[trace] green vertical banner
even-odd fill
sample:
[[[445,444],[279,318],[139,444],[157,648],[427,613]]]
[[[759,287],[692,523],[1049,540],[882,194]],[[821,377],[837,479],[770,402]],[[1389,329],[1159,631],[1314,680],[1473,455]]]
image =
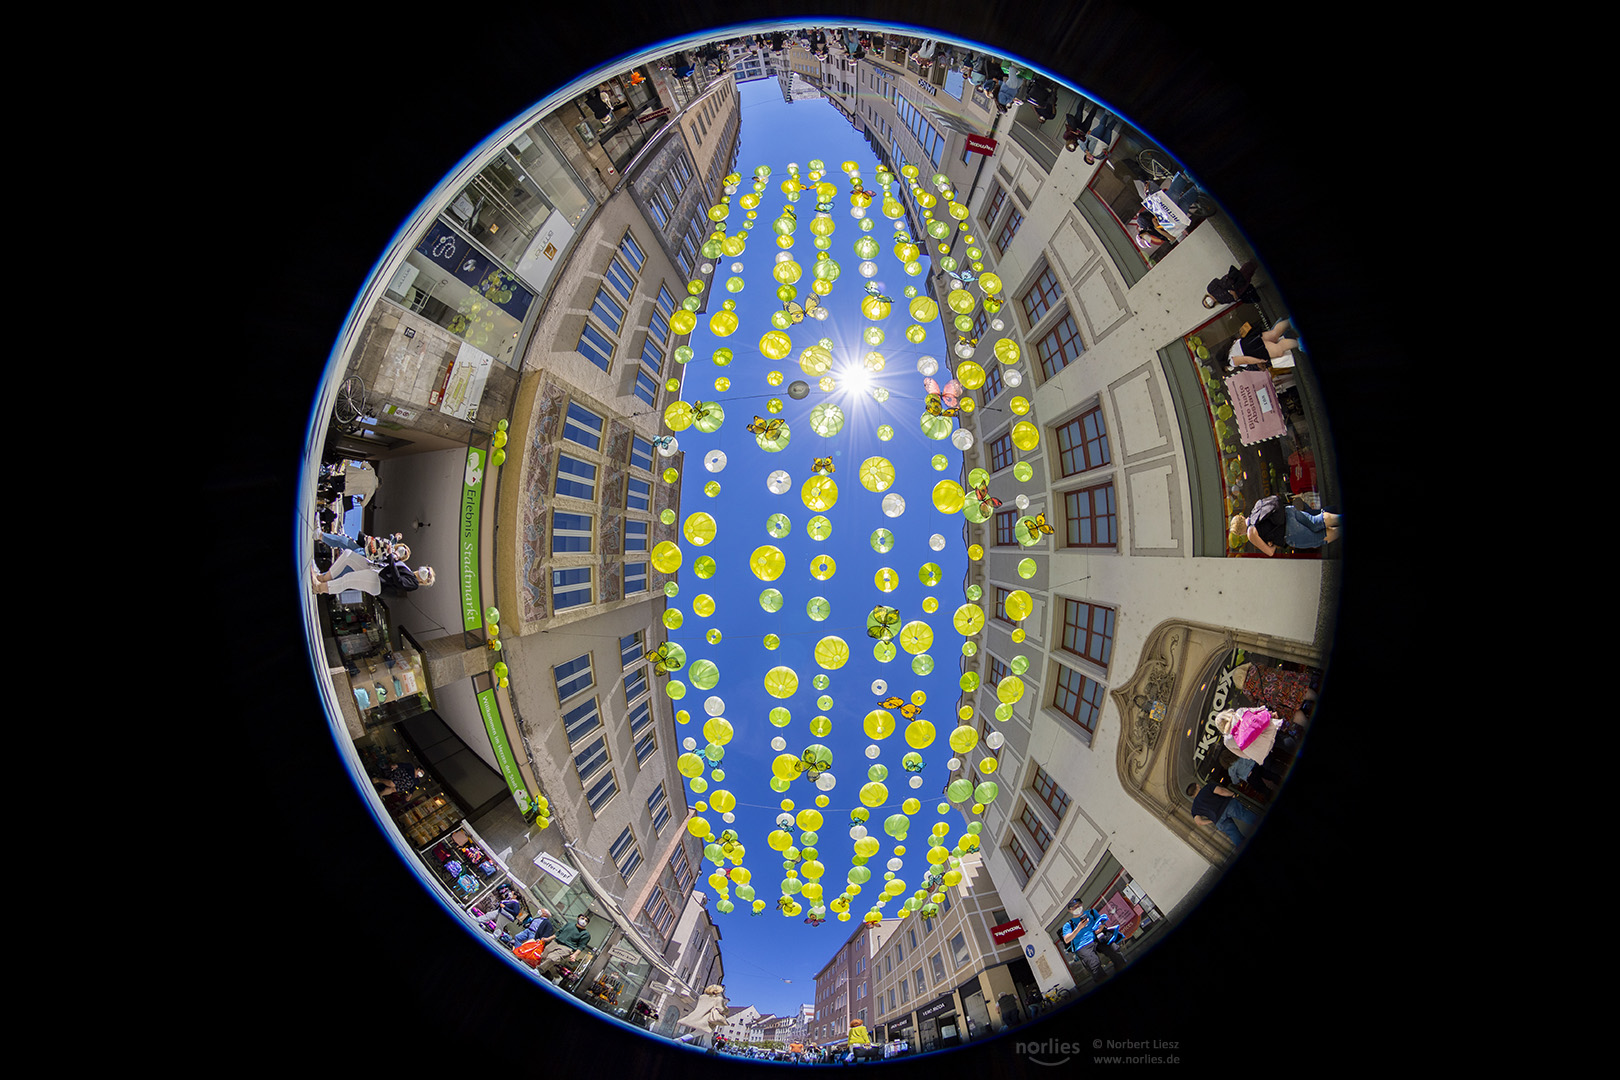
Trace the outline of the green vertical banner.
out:
[[[481,715],[501,772],[521,813],[527,818],[534,804],[525,788],[501,720],[495,697],[495,690],[491,688],[478,693],[477,697]]]
[[[460,522],[459,582],[463,609],[465,631],[479,630],[483,624],[479,584],[478,554],[479,522],[485,465],[485,451],[478,448],[469,448],[464,480]]]

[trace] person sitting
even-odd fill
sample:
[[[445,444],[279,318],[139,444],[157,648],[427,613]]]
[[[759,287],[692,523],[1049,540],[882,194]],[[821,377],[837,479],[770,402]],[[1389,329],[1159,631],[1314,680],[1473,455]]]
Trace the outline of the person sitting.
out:
[[[1223,304],[1245,303],[1258,306],[1259,296],[1251,282],[1259,264],[1251,259],[1241,267],[1231,266],[1226,275],[1210,280],[1202,303],[1208,310]]]
[[[1291,321],[1285,317],[1269,330],[1257,333],[1252,332],[1252,324],[1244,322],[1228,353],[1228,365],[1233,367],[1244,366],[1266,367],[1273,360],[1285,357],[1299,344],[1298,339],[1285,336],[1285,329]]]
[[[1326,512],[1308,513],[1283,502],[1279,496],[1273,495],[1260,499],[1247,515],[1237,513],[1229,522],[1229,534],[1242,537],[1269,557],[1275,555],[1277,548],[1285,544],[1291,548],[1309,550],[1335,541],[1339,538],[1340,515]]]
[[[1251,831],[1258,821],[1258,815],[1238,800],[1234,792],[1213,778],[1201,788],[1195,783],[1187,785],[1186,794],[1192,801],[1191,810],[1194,823],[1201,826],[1212,827],[1230,840],[1234,846],[1241,846],[1248,838],[1244,830]]]

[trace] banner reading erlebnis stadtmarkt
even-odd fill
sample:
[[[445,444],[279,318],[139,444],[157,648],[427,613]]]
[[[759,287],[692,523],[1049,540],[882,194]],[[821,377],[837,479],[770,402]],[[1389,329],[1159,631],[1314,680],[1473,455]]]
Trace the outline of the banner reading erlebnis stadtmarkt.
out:
[[[460,519],[459,552],[459,583],[464,616],[464,628],[469,631],[480,629],[483,625],[479,583],[478,556],[479,519],[486,452],[478,448],[469,448],[465,473]]]

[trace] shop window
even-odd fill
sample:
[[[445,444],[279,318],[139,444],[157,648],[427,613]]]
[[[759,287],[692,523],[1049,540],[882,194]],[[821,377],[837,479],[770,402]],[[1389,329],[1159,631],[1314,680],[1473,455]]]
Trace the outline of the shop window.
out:
[[[1010,431],[990,442],[991,471],[995,472],[1008,467],[1014,463],[1014,449]]]
[[[574,756],[574,767],[582,786],[588,785],[594,776],[607,765],[609,758],[605,734],[600,734],[587,742]]]
[[[635,283],[629,272],[615,259],[610,260],[604,273],[604,277],[608,285],[625,301],[630,300],[634,293]]]
[[[628,232],[627,232],[620,244],[618,252],[626,261],[634,272],[639,274],[644,262],[644,254]]]
[[[623,879],[628,882],[634,872],[643,861],[632,830],[628,825],[615,841],[610,850],[611,856]]]
[[[645,665],[636,668],[625,675],[624,690],[627,704],[636,700],[647,693],[647,670]]]
[[[1116,613],[1114,608],[1081,601],[1065,599],[1061,645],[1064,650],[1091,660],[1106,669],[1110,660]]]
[[[624,592],[626,596],[645,591],[647,587],[647,563],[643,562],[625,564]]]
[[[1007,222],[995,239],[998,253],[1004,254],[1020,227],[1024,219],[1022,213],[1014,209],[1010,212]]]
[[[1023,809],[1019,819],[1021,823],[1027,831],[1034,845],[1043,856],[1050,847],[1052,838],[1045,826],[1036,815],[1032,809],[1026,805]]]
[[[1017,512],[1012,510],[998,511],[995,515],[995,546],[1016,546],[1018,542],[1015,535]]]
[[[1114,485],[1110,482],[1099,486],[1069,492],[1064,495],[1066,528],[1065,541],[1068,547],[1114,548],[1118,545],[1117,520]]]
[[[580,568],[556,569],[552,570],[552,598],[553,610],[558,612],[579,606],[589,605],[592,601],[591,569],[582,567]]]
[[[949,943],[955,965],[959,968],[969,962],[971,956],[963,933],[958,933]]]
[[[1079,474],[1111,463],[1111,456],[1105,423],[1100,405],[1092,408],[1056,429],[1061,475],[1065,477]]]
[[[1097,718],[1100,712],[1105,687],[1101,684],[1065,666],[1055,664],[1056,674],[1053,707],[1067,717],[1088,734],[1094,734]]]
[[[611,801],[618,791],[615,774],[609,769],[605,775],[592,786],[587,792],[587,799],[593,815],[599,814]]]
[[[565,733],[569,743],[572,745],[601,727],[601,721],[596,699],[592,697],[564,714]]]
[[[589,515],[574,514],[555,510],[552,515],[551,550],[553,554],[558,554],[590,552],[592,547],[593,527],[593,518]]]
[[[1022,844],[1016,836],[1009,836],[1007,851],[1012,861],[1021,873],[1021,885],[1027,885],[1035,873],[1035,863],[1029,856]]]
[[[653,448],[651,442],[639,436],[632,436],[630,464],[646,471],[651,472],[653,468]]]
[[[648,799],[648,809],[654,834],[660,836],[664,827],[670,819],[670,808],[664,786],[662,782]]]
[[[1061,292],[1055,275],[1048,265],[1042,272],[1030,289],[1022,296],[1021,301],[1026,317],[1027,325],[1033,328],[1040,320],[1061,298]]]
[[[604,289],[599,290],[590,310],[611,332],[617,333],[622,324],[624,316],[624,308]]]
[[[1066,314],[1053,330],[1040,340],[1037,346],[1040,367],[1045,376],[1050,378],[1080,356],[1084,352],[1077,325],[1072,316]]]
[[[595,501],[596,465],[560,453],[554,494],[590,501]]]
[[[1061,822],[1070,802],[1069,796],[1041,766],[1037,765],[1031,784],[1031,789],[1039,799],[1049,807]]]
[[[982,215],[981,219],[986,229],[992,228],[1006,202],[1007,191],[998,184],[994,184]]]
[[[626,504],[629,509],[646,511],[649,507],[651,495],[651,487],[650,483],[633,478],[628,478]]]
[[[620,638],[621,652],[621,668],[627,668],[632,664],[642,659],[645,654],[644,639],[644,632],[639,630],[631,634]]]
[[[553,668],[554,678],[560,704],[594,685],[594,679],[590,654],[587,654]]]
[[[587,322],[583,328],[577,347],[578,352],[605,372],[609,370],[613,349],[611,342]]]
[[[625,532],[624,545],[626,552],[635,551],[647,551],[649,523],[645,521],[630,520],[625,522]]]
[[[593,450],[600,450],[604,419],[578,404],[570,402],[566,416],[564,430],[564,438]]]

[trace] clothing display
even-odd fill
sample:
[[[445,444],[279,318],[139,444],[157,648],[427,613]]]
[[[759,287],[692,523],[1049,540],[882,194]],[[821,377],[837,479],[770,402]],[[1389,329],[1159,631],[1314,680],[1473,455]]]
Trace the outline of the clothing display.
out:
[[[1306,695],[1312,688],[1310,675],[1306,672],[1286,670],[1280,667],[1262,667],[1251,662],[1234,671],[1234,682],[1247,698],[1267,706],[1284,717],[1289,717],[1303,705]]]

